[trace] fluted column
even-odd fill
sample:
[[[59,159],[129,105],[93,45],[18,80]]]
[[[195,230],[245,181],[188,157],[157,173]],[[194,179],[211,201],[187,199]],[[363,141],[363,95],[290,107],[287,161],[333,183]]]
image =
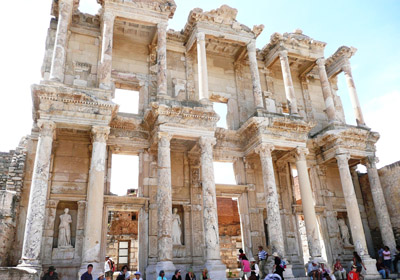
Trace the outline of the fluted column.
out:
[[[73,4],[73,0],[58,0],[58,19],[56,35],[53,52],[50,74],[50,80],[61,82],[65,81],[64,80],[64,71],[65,67],[66,53],[68,34],[68,27],[71,21],[72,16]]]
[[[393,253],[396,249],[396,243],[387,206],[376,166],[376,160],[375,156],[368,156],[363,163],[366,165],[374,204],[377,218],[382,238],[383,243],[390,248]]]
[[[349,92],[352,105],[356,119],[357,125],[361,126],[365,126],[365,121],[362,112],[356,89],[351,70],[351,66],[349,61],[348,61],[343,65],[342,69],[344,73],[346,80]]]
[[[255,149],[255,152],[259,154],[261,163],[263,179],[264,188],[264,192],[266,200],[267,215],[269,239],[270,241],[272,252],[277,252],[281,256],[285,256],[285,251],[283,237],[283,233],[282,229],[279,205],[278,195],[276,185],[274,173],[273,163],[271,153],[275,147],[272,145],[263,143]]]
[[[214,176],[213,159],[213,147],[216,143],[215,137],[200,137],[199,142],[201,149],[201,155],[200,159],[203,200],[203,216],[204,222],[205,244],[205,265],[210,273],[210,279],[226,279],[226,274],[225,272],[226,266],[222,264],[220,254],[219,232],[218,227],[218,219],[215,182]]]
[[[167,23],[159,23],[157,26],[157,63],[158,67],[157,78],[157,86],[158,84],[157,93],[159,95],[167,95],[167,47],[166,49],[167,42],[166,44],[167,38],[166,40],[167,34]]]
[[[316,60],[316,62],[318,68],[320,80],[321,85],[326,109],[326,113],[328,117],[328,122],[333,122],[337,120],[336,116],[336,112],[334,103],[333,96],[329,81],[327,75],[325,65],[325,59],[321,58],[320,58]]]
[[[285,88],[286,98],[287,98],[290,111],[290,114],[294,115],[298,115],[297,102],[294,90],[289,63],[288,59],[288,55],[287,51],[279,51],[279,56],[281,64],[283,79]]]
[[[112,87],[111,77],[112,65],[112,60],[113,38],[113,32],[115,16],[109,12],[104,12],[102,16],[102,41],[100,62],[97,75],[98,75],[99,87],[103,89],[111,89]]]
[[[45,219],[45,212],[46,200],[48,189],[48,183],[51,157],[53,137],[56,126],[54,122],[45,120],[38,120],[37,124],[40,130],[36,151],[32,181],[29,196],[29,201],[24,236],[22,255],[19,266],[30,266],[40,270],[41,267],[40,254],[43,231]]]
[[[258,108],[262,108],[264,107],[263,103],[261,86],[258,68],[256,53],[256,42],[255,40],[251,40],[249,44],[247,46],[248,55],[250,67],[251,79],[252,79],[253,91],[255,107]]]
[[[110,130],[110,128],[106,126],[93,126],[91,131],[92,135],[92,148],[91,163],[89,173],[89,177],[86,201],[87,199],[84,235],[81,272],[85,270],[88,263],[94,264],[94,274],[101,272],[100,264],[103,260],[104,256],[100,256],[103,224],[103,214],[104,188],[105,184],[104,179],[105,175],[106,147],[106,143]]]
[[[300,191],[303,211],[306,229],[308,243],[310,254],[312,258],[322,258],[321,248],[318,231],[318,226],[314,202],[308,171],[306,156],[308,153],[308,149],[304,148],[296,148],[295,154],[296,164],[298,175]]]
[[[206,55],[205,38],[205,34],[202,32],[200,32],[196,34],[197,42],[197,52],[198,72],[199,94],[199,100],[205,99],[209,100],[208,85],[208,81],[207,60]]]
[[[171,173],[170,150],[170,141],[172,137],[169,133],[159,132],[158,135],[158,157],[157,176],[158,180],[157,195],[156,202],[157,200],[158,226],[158,251],[157,274],[160,270],[164,270],[167,278],[172,277],[175,267],[172,262],[173,256],[172,229],[172,200]]]

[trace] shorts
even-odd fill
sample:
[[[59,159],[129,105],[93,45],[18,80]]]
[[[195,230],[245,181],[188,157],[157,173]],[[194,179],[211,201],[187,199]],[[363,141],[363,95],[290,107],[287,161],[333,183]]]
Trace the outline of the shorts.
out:
[[[113,276],[113,272],[112,271],[108,271],[106,272],[105,273],[105,277],[112,277]]]

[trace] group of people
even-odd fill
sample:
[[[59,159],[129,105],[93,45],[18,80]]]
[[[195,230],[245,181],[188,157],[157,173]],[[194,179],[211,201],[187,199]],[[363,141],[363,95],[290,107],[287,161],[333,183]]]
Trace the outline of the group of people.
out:
[[[189,269],[185,277],[185,280],[211,280],[210,276],[207,269],[205,268],[204,268],[201,273],[199,279],[197,278],[193,271],[193,269]],[[182,276],[181,275],[182,271],[179,269],[177,269],[171,279],[172,280],[182,280]],[[161,270],[157,279],[158,280],[168,280],[165,274],[164,270]]]
[[[286,267],[285,263],[275,251],[272,255],[274,258],[274,264],[272,268],[272,273],[267,275],[264,270],[265,265],[269,255],[263,248],[262,246],[258,246],[258,263],[252,256],[249,260],[242,249],[240,249],[238,257],[241,270],[239,275],[241,279],[252,280],[256,280],[265,279],[269,280],[271,279],[284,280],[283,273]]]
[[[396,247],[396,251],[392,262],[392,254],[388,246],[385,246],[378,251],[378,258],[376,266],[378,271],[381,275],[383,279],[388,279],[390,275],[391,272],[398,273],[398,263],[400,259],[400,247],[398,244]],[[392,268],[392,264],[393,266],[393,271]]]

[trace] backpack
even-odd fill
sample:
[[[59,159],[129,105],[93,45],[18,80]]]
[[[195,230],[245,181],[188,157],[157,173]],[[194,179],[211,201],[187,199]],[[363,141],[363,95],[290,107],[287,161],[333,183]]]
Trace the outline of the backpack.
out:
[[[286,267],[286,261],[282,260],[281,261],[280,266],[285,269]]]
[[[110,263],[110,268],[113,273],[115,272],[115,263],[114,262],[111,258],[109,259]]]

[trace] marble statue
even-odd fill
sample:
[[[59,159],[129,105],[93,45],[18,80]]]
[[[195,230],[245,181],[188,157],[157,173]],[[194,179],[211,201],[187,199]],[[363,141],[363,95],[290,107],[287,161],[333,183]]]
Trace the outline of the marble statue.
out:
[[[339,224],[342,237],[342,240],[344,244],[344,246],[353,246],[350,242],[350,233],[348,228],[344,220],[345,219],[338,219],[338,224]]]
[[[72,247],[71,242],[71,230],[70,225],[72,221],[71,215],[68,214],[70,209],[66,208],[64,210],[64,214],[60,215],[59,235],[58,236],[58,248],[70,248]]]
[[[178,209],[176,208],[173,209],[172,220],[172,239],[173,245],[182,245],[181,238],[182,232],[181,225],[181,221],[180,217],[178,213]]]

